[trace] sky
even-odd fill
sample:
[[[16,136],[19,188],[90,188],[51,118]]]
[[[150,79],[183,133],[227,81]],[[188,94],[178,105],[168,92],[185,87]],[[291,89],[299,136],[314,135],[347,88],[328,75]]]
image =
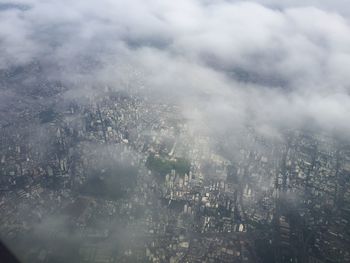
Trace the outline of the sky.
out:
[[[282,129],[303,128],[307,126],[346,137],[350,129],[350,73],[350,27],[349,22],[350,6],[341,0],[317,0],[292,1],[262,0],[258,1],[168,0],[75,0],[21,0],[8,2],[0,0],[0,70],[4,70],[37,61],[51,66],[44,69],[46,75],[65,84],[68,88],[67,97],[79,98],[91,93],[99,93],[106,85],[118,90],[139,89],[145,91],[148,97],[156,99],[162,98],[180,104],[184,114],[195,129],[209,134],[222,135],[250,125],[266,136],[278,136]],[[7,95],[6,85],[2,84],[1,93]]]

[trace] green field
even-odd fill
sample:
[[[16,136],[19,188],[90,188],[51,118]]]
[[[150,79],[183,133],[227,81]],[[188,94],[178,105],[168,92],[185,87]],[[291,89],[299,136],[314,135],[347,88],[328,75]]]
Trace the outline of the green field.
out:
[[[156,173],[163,176],[170,173],[172,169],[173,170],[177,171],[175,172],[181,175],[188,174],[190,170],[190,161],[184,158],[176,158],[175,160],[171,160],[165,157],[157,157],[153,155],[150,155],[147,160],[146,164],[147,168]]]

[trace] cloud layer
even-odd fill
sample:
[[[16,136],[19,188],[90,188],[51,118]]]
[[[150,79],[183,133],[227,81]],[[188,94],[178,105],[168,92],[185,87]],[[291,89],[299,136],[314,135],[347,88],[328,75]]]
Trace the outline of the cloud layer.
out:
[[[328,131],[346,134],[349,130],[350,92],[350,28],[348,16],[350,10],[344,1],[285,1],[263,0],[251,2],[245,1],[219,1],[181,0],[177,1],[145,0],[116,1],[108,0],[61,1],[23,0],[14,4],[0,3],[0,68],[2,69],[37,61],[55,66],[44,74],[78,88],[71,93],[79,97],[86,91],[80,87],[87,86],[97,92],[106,85],[119,89],[140,88],[147,91],[151,98],[165,97],[182,105],[186,116],[199,128],[210,133],[223,133],[251,125],[263,133],[274,134],[283,128],[303,127],[307,124]]]

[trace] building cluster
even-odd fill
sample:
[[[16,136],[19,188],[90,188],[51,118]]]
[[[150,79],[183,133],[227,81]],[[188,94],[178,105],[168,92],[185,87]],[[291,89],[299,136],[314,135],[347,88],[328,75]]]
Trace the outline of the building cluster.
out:
[[[194,133],[182,118],[178,107],[162,103],[154,104],[138,97],[108,91],[105,96],[83,104],[71,103],[54,118],[44,123],[39,119],[20,125],[6,127],[0,131],[0,236],[26,262],[50,262],[53,258],[66,262],[66,257],[81,262],[350,262],[350,146],[328,136],[302,131],[286,131],[285,140],[276,141],[259,136],[250,128],[246,134],[244,143],[236,144],[234,157],[224,156],[213,147],[209,137]],[[146,166],[150,156],[156,156],[158,167]],[[181,171],[175,164],[183,160]]]

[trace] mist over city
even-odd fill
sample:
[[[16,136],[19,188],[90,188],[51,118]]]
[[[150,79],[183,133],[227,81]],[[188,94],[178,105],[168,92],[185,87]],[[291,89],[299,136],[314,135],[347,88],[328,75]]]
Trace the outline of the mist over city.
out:
[[[0,1],[0,240],[19,262],[273,262],[317,263],[350,262],[350,4],[343,0],[266,1],[210,0],[76,0],[32,0]]]

